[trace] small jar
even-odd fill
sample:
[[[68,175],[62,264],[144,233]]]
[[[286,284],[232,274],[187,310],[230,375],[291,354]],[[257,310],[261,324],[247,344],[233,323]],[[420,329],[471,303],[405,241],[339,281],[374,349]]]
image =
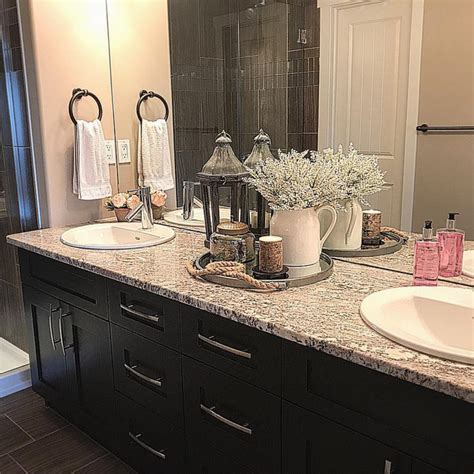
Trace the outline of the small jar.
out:
[[[255,238],[254,234],[250,232],[247,224],[239,222],[222,222],[217,227],[217,231],[212,234],[210,238],[210,251],[213,261],[234,261],[244,263],[254,260],[255,256]]]

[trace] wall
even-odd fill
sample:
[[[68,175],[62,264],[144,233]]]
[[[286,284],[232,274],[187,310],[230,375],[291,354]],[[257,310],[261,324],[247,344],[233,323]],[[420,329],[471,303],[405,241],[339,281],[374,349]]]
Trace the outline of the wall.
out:
[[[90,89],[100,98],[104,110],[102,124],[106,139],[113,139],[112,106],[109,67],[109,58],[105,1],[93,0],[19,0],[22,29],[24,34],[28,87],[33,128],[35,154],[38,165],[39,179],[44,181],[40,190],[43,215],[43,226],[60,226],[85,222],[96,219],[106,214],[101,201],[80,201],[72,192],[73,147],[74,129],[68,114],[68,104],[74,87]],[[96,118],[97,109],[92,99],[82,99],[77,109],[77,116],[86,119]],[[110,168],[113,189],[117,188],[114,165]]]
[[[37,224],[32,162],[22,56],[20,28],[15,0],[0,0],[0,336],[26,351],[27,346],[23,315],[23,310],[17,254],[15,248],[6,243],[6,235],[35,229]]]
[[[119,164],[120,190],[134,189],[137,185],[137,169],[136,165],[138,128],[138,119],[136,113],[136,104],[141,90],[152,90],[164,97],[170,109],[168,124],[171,156],[174,157],[173,141],[171,83],[167,0],[140,0],[132,2],[128,0],[107,0],[111,56],[111,63],[115,117],[117,139],[130,139],[132,164]],[[159,99],[151,99],[142,104],[141,111],[143,117],[153,119],[164,116],[164,109]],[[174,191],[170,189],[168,206],[172,206],[174,201]]]
[[[472,34],[474,27],[474,2],[470,0],[429,0],[424,2],[425,7],[424,16],[421,73],[419,108],[419,123],[426,123],[432,125],[474,125],[474,119],[474,44]],[[433,219],[435,228],[444,226],[447,212],[461,212],[458,221],[459,227],[465,229],[468,238],[474,239],[474,134],[448,134],[420,133],[418,137],[416,164],[415,193],[413,219],[413,229],[419,232],[425,219]]]

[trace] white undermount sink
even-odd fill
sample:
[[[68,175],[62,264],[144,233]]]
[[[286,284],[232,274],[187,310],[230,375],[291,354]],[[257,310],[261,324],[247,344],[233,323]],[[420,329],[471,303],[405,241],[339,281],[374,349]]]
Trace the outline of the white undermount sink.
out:
[[[385,290],[371,294],[363,300],[360,309],[361,318],[374,330],[394,341],[410,348],[432,355],[468,364],[474,364],[474,290],[448,287],[405,287]]]
[[[105,223],[88,225],[70,229],[64,232],[61,236],[61,242],[69,246],[88,249],[112,250],[121,249],[133,249],[153,246],[165,243],[173,239],[176,234],[172,228],[155,224],[152,229],[143,230],[140,223],[122,223],[114,222],[112,223]]]

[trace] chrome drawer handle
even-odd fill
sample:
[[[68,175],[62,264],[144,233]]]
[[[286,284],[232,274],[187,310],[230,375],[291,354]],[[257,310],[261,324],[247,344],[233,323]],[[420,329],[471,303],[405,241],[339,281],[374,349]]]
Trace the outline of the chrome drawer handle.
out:
[[[133,374],[137,377],[149,383],[159,387],[162,387],[163,383],[163,378],[154,379],[143,374],[137,370],[136,369],[137,366],[131,366],[124,362],[124,366],[127,371]]]
[[[56,350],[56,348],[55,344],[60,341],[55,341],[54,338],[52,324],[52,314],[60,310],[60,308],[55,308],[54,310],[51,304],[49,306],[49,313],[48,318],[50,337],[52,346],[54,351]]]
[[[241,425],[219,414],[215,411],[215,407],[210,408],[200,403],[200,407],[203,412],[209,415],[215,419],[239,431],[252,436],[252,429],[246,426]]]
[[[73,344],[66,346],[64,342],[63,331],[62,319],[71,315],[71,311],[63,314],[62,312],[62,308],[59,308],[59,313],[60,311],[59,318],[59,332],[61,348],[64,356],[66,356],[66,354],[65,350],[71,347],[73,347]]]
[[[198,333],[198,339],[212,346],[220,349],[226,352],[248,359],[252,359],[252,354],[249,352],[237,349],[219,342],[213,339],[213,336],[207,337],[202,335]]]
[[[134,433],[129,432],[128,434],[131,439],[140,446],[155,456],[160,458],[161,459],[165,460],[166,458],[166,454],[165,456],[164,450],[158,451],[148,445],[139,439],[142,435],[141,433],[136,435],[132,434]]]
[[[128,306],[123,304],[120,304],[120,308],[124,311],[125,311],[135,316],[158,324],[160,317],[156,315],[149,315],[137,310],[133,308],[133,304]]]

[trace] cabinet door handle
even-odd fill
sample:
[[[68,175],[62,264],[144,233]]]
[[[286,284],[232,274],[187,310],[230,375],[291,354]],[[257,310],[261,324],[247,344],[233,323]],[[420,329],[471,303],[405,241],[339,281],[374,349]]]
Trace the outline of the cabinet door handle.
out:
[[[394,474],[395,471],[392,470],[392,462],[389,460],[385,460],[384,469],[384,474]]]
[[[154,379],[145,375],[137,370],[136,369],[137,365],[131,366],[124,362],[124,366],[126,370],[134,375],[148,383],[152,384],[159,387],[162,387],[163,383],[163,378]]]
[[[252,429],[247,426],[242,425],[235,422],[219,414],[215,411],[215,407],[210,408],[200,403],[200,407],[203,412],[209,415],[215,419],[235,429],[248,435],[252,435]]]
[[[120,304],[120,308],[124,311],[129,313],[139,318],[156,323],[158,323],[160,318],[160,316],[156,315],[149,315],[138,310],[134,309],[133,305],[128,305]]]
[[[226,345],[215,340],[213,336],[206,337],[198,333],[198,339],[206,343],[207,344],[220,349],[226,352],[248,359],[252,359],[252,355],[250,352],[237,349],[233,347]]]
[[[52,346],[54,351],[56,350],[56,348],[55,344],[60,341],[55,341],[54,338],[52,324],[52,314],[60,310],[60,308],[55,308],[53,311],[53,308],[51,304],[49,306],[49,313],[48,318],[50,337]]]
[[[137,444],[155,456],[165,461],[166,457],[164,450],[160,451],[156,450],[145,443],[140,439],[139,438],[143,435],[140,433],[136,435],[135,435],[131,432],[127,433],[131,439]]]
[[[64,356],[66,356],[66,354],[65,350],[73,346],[73,344],[66,346],[64,342],[63,331],[62,320],[63,318],[71,315],[71,312],[70,312],[63,314],[62,312],[62,308],[59,308],[60,315],[59,316],[59,332],[61,348]]]

